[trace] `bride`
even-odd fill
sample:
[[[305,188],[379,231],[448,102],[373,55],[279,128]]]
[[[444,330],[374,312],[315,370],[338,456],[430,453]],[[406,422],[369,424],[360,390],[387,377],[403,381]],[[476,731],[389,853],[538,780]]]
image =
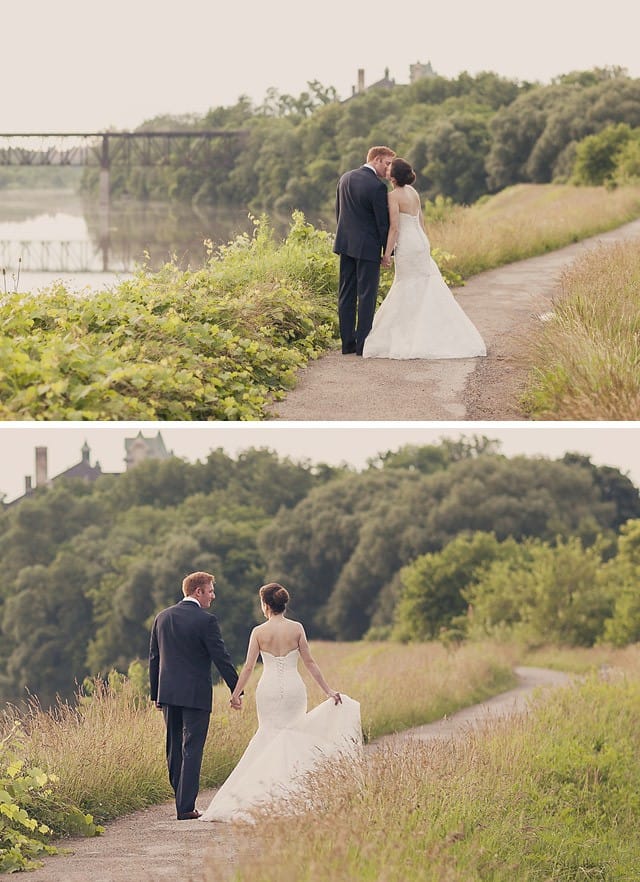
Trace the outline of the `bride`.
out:
[[[419,195],[411,185],[416,176],[409,163],[397,156],[390,165],[389,176],[393,187],[388,196],[390,228],[381,265],[389,267],[395,249],[395,277],[391,288],[375,315],[371,331],[365,341],[362,357],[404,359],[438,359],[486,356],[486,348],[482,337],[452,295],[430,253],[430,244],[425,230]]]
[[[255,691],[259,726],[240,760],[199,820],[212,821],[251,820],[249,809],[298,792],[302,789],[304,774],[331,757],[360,755],[362,740],[359,703],[333,690],[327,683],[312,656],[302,624],[287,618],[285,612],[289,597],[287,590],[276,582],[260,587],[261,608],[267,621],[252,630],[248,647],[246,661],[230,700],[232,707],[240,708],[240,696],[255,666],[258,655],[262,656],[264,670]],[[307,714],[307,689],[296,667],[299,658],[329,698]]]

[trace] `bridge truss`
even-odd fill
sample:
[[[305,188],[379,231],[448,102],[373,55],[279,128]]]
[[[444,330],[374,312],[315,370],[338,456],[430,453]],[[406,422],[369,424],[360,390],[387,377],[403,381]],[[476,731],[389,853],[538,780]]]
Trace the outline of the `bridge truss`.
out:
[[[202,164],[213,158],[213,146],[216,141],[242,138],[247,134],[246,130],[220,130],[178,131],[159,131],[83,133],[18,133],[0,134],[0,166],[81,166],[96,165],[106,171],[115,163],[129,167],[133,165],[151,167],[171,164],[178,160],[181,165]]]

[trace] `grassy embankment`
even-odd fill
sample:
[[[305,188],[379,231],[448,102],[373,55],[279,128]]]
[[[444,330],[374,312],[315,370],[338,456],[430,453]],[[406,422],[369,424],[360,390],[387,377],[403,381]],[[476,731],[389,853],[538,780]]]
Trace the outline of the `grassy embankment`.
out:
[[[282,397],[295,380],[296,369],[335,344],[337,261],[331,250],[332,237],[295,217],[287,240],[278,243],[264,224],[258,225],[254,238],[242,237],[230,246],[215,251],[203,268],[185,272],[170,264],[156,274],[145,271],[109,291],[79,298],[59,286],[37,296],[11,292],[0,301],[0,419],[86,420],[241,420],[265,418],[269,402]],[[443,220],[429,220],[429,234],[436,253],[447,252],[454,256],[442,266],[452,279],[554,249],[640,216],[640,188],[603,189],[548,185],[521,185],[468,208],[446,209]],[[380,291],[387,291],[393,274],[384,272]]]
[[[455,207],[444,212],[441,220],[430,221],[428,231],[432,245],[455,256],[448,266],[465,279],[480,272],[551,251],[619,226],[640,216],[640,186],[627,187],[609,191],[602,187],[577,187],[551,184],[543,185],[521,184],[507,189],[470,207]]]
[[[18,714],[26,735],[24,750],[29,762],[58,775],[62,793],[100,822],[171,797],[164,760],[164,727],[162,716],[129,680],[116,692],[101,692],[77,708],[64,703],[49,713],[34,707],[26,714]],[[312,650],[330,684],[360,701],[363,727],[366,739],[438,718],[508,688],[514,680],[511,670],[511,649],[473,644],[451,653],[438,644],[409,645],[370,643],[341,644],[315,643]],[[202,786],[216,786],[226,778],[257,726],[253,693],[260,672],[256,671],[246,689],[245,707],[240,714],[229,710],[227,688],[224,684],[216,686],[211,726],[215,736],[208,739],[202,771]],[[311,708],[325,697],[303,669],[309,692]],[[0,730],[8,730],[12,715],[6,712]]]
[[[171,797],[164,760],[164,728],[161,713],[149,704],[145,680],[116,678],[112,689],[101,688],[74,705],[62,704],[47,713],[34,705],[26,712],[8,708],[0,717],[0,872],[28,868],[49,845],[52,837],[69,833],[94,835],[96,824]],[[451,654],[438,644],[409,647],[389,644],[318,644],[313,649],[330,682],[361,701],[364,733],[368,738],[434,719],[507,688],[513,680],[511,669],[512,652],[505,648],[470,646]],[[246,710],[240,714],[230,711],[226,686],[216,686],[211,738],[207,742],[201,779],[203,787],[218,785],[227,777],[257,726],[253,693],[257,671],[246,690]],[[324,697],[308,677],[312,706]]]
[[[366,757],[362,770],[334,769],[330,776],[320,775],[313,781],[311,803],[286,819],[286,826],[273,814],[261,817],[258,827],[246,831],[245,846],[232,868],[213,851],[207,865],[207,879],[261,882],[481,882],[582,882],[586,880],[629,882],[640,878],[640,837],[637,824],[640,787],[640,650],[635,646],[625,650],[546,650],[531,654],[528,661],[550,662],[590,673],[514,720],[488,723],[483,730],[454,741],[428,745],[415,744],[402,751],[384,748]],[[614,667],[599,673],[593,671],[606,662]]]
[[[639,740],[640,654],[639,648],[578,650],[544,649],[528,653],[518,647],[493,644],[465,645],[450,652],[438,644],[318,644],[313,651],[332,684],[361,701],[363,725],[367,738],[429,721],[511,686],[513,662],[552,666],[581,673],[606,669],[607,680],[592,679],[519,722],[498,725],[454,745],[374,753],[354,777],[354,769],[334,770],[328,791],[319,780],[312,789],[314,814],[287,819],[287,841],[295,846],[285,850],[284,861],[268,849],[281,847],[281,821],[265,819],[260,826],[261,867],[252,865],[253,840],[246,830],[249,849],[237,866],[239,880],[297,879],[394,880],[505,880],[632,879],[622,871],[639,857],[635,826],[638,776],[635,760]],[[28,713],[5,712],[0,719],[0,740],[18,718],[23,734],[17,745],[23,760],[58,776],[59,781],[20,800],[30,817],[49,824],[58,835],[83,830],[76,811],[65,815],[65,807],[76,805],[100,822],[170,797],[163,754],[164,731],[161,716],[132,680],[81,703],[78,710],[64,704],[47,713],[34,706]],[[216,704],[202,774],[202,787],[220,784],[240,755],[256,726],[253,694],[257,673],[248,686],[244,710],[239,716],[228,711],[226,686],[216,686]],[[316,686],[310,684],[311,706],[323,699]],[[210,870],[217,880],[223,863]],[[617,835],[626,845],[617,851]],[[591,875],[579,875],[586,866]]]
[[[581,258],[564,274],[552,316],[545,322],[529,353],[532,369],[522,406],[532,419],[553,420],[640,420],[640,243],[636,241],[625,245],[604,246]],[[618,225],[626,211],[628,220],[637,215],[639,188],[604,194],[595,188],[522,186],[510,189],[468,210],[455,210],[446,220],[433,226],[432,242],[457,256],[450,266],[465,276],[508,262],[551,250]]]
[[[523,405],[532,418],[546,420],[640,420],[640,240],[629,243],[600,248],[580,258],[563,276],[562,293],[555,304],[553,316],[544,325],[534,344],[532,354],[533,367]]]

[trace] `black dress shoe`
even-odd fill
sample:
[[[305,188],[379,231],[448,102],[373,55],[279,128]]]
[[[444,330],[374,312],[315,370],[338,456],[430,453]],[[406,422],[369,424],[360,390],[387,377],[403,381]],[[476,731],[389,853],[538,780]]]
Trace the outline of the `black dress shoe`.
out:
[[[203,813],[195,809],[193,811],[177,816],[177,820],[191,820],[198,819]]]
[[[356,346],[355,342],[350,344],[346,344],[342,346],[342,354],[352,354],[356,353]]]

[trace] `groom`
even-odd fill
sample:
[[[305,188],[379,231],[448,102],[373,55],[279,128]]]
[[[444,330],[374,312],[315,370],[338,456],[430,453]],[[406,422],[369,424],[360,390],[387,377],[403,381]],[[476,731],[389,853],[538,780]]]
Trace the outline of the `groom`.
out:
[[[163,712],[166,728],[166,750],[169,778],[175,797],[178,820],[196,819],[202,814],[195,808],[203,751],[212,708],[212,678],[211,663],[215,665],[232,692],[239,678],[222,638],[216,617],[206,612],[215,598],[215,579],[210,573],[194,572],[184,578],[182,585],[183,600],[157,614],[152,628],[149,656],[150,698]]]
[[[338,314],[343,354],[362,355],[364,342],[371,328],[375,311],[380,274],[381,254],[385,247],[389,228],[388,189],[385,183],[388,169],[396,153],[387,146],[370,147],[365,165],[343,174],[338,182],[336,201],[337,227],[333,251],[340,255],[340,266],[338,300]]]

